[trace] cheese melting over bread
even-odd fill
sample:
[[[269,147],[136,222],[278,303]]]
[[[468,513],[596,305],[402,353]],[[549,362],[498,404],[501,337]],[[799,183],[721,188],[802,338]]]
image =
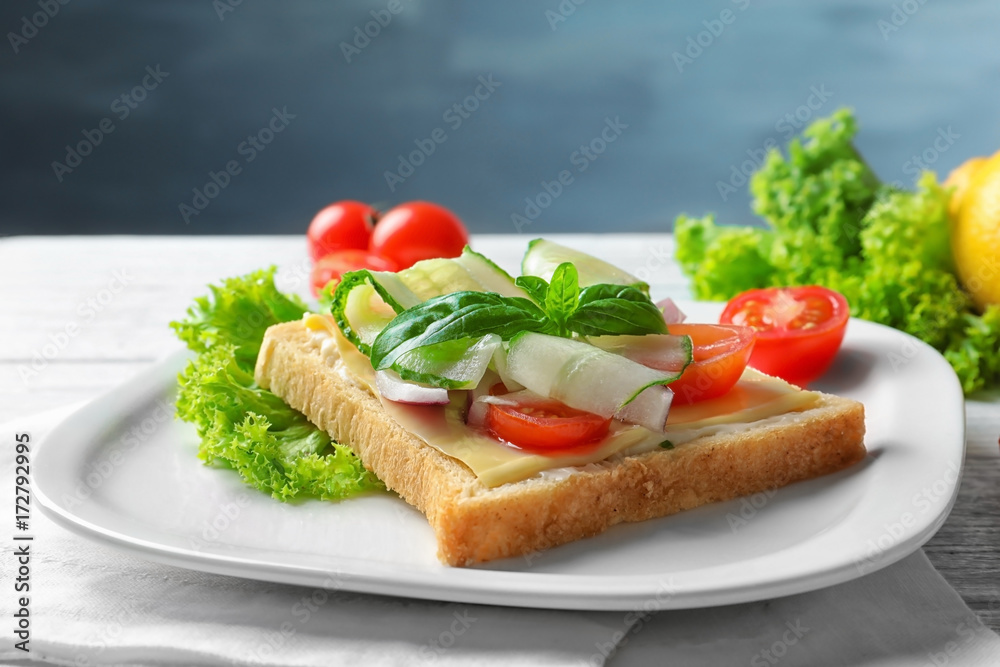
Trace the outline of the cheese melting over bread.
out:
[[[467,392],[450,391],[452,401],[447,405],[406,405],[382,399],[375,387],[375,374],[368,358],[344,337],[329,316],[306,314],[303,319],[326,362],[341,376],[365,388],[379,398],[386,413],[402,427],[442,453],[463,462],[488,488],[519,481],[553,469],[563,470],[599,462],[624,452],[630,455],[658,449],[666,440],[675,447],[708,433],[740,428],[749,423],[807,409],[819,401],[819,394],[802,390],[781,380],[748,369],[734,388],[724,396],[690,405],[671,407],[665,433],[656,433],[640,426],[613,421],[609,435],[587,452],[546,456],[524,451],[499,441],[484,431],[471,428],[464,422]]]

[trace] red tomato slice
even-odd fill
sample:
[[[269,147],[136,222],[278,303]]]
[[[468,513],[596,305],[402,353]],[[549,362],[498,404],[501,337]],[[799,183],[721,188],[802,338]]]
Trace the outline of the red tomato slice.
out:
[[[421,260],[440,257],[449,258],[459,256],[468,242],[468,232],[458,217],[444,207],[429,202],[409,202],[395,207],[382,216],[375,228],[371,238],[369,249],[373,252],[396,262],[402,270]]]
[[[757,332],[757,342],[750,360],[751,366],[765,373],[779,377],[799,386],[804,386],[822,376],[830,366],[842,343],[850,315],[848,302],[842,294],[820,286],[787,287],[750,290],[738,295],[731,300],[722,313],[721,322],[753,327]]]
[[[611,420],[592,413],[576,410],[550,398],[514,405],[489,404],[484,424],[494,436],[526,449],[537,450],[544,454],[564,453],[557,450],[569,450],[600,441],[608,432]]]
[[[362,269],[367,269],[381,271],[398,271],[398,266],[392,261],[364,250],[354,249],[349,249],[331,253],[319,259],[314,266],[311,275],[311,286],[314,296],[318,296],[321,290],[331,281],[338,281],[344,273]]]
[[[310,256],[314,262],[326,255],[340,250],[351,249],[365,250],[368,248],[374,224],[378,216],[378,211],[368,204],[356,201],[340,201],[327,206],[317,213],[309,225],[307,233],[307,244]]]
[[[673,403],[679,405],[689,404],[723,395],[736,384],[750,360],[755,338],[753,329],[742,326],[729,326],[705,324],[672,324],[667,326],[670,334],[691,336],[693,346],[693,361],[689,364],[680,378],[668,385],[674,392]]]

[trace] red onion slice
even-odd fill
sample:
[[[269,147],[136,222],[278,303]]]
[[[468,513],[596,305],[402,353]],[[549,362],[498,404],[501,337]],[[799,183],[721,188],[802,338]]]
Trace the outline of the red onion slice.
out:
[[[656,307],[663,313],[664,319],[666,324],[677,324],[681,323],[686,319],[686,315],[683,313],[672,299],[668,297],[656,303]]]

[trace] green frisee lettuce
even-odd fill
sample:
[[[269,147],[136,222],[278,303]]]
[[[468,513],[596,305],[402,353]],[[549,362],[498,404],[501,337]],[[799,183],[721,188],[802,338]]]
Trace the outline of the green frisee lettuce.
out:
[[[385,486],[364,468],[352,450],[335,442],[276,395],[256,385],[253,375],[254,364],[267,326],[301,318],[307,308],[299,299],[282,294],[274,287],[274,267],[224,281],[222,285],[210,286],[211,296],[197,299],[184,320],[170,323],[179,337],[197,355],[179,376],[178,417],[195,425],[200,439],[199,456],[208,464],[227,466],[237,471],[246,483],[283,501],[311,497],[327,500],[342,499]]]
[[[700,218],[680,216],[675,223],[676,257],[684,273],[691,278],[693,294],[699,299],[726,300],[750,288],[787,285],[820,284],[844,293],[851,305],[852,315],[888,325],[919,337],[943,353],[956,371],[966,394],[1000,381],[1000,306],[992,306],[979,315],[953,272],[949,241],[948,191],[939,185],[933,172],[922,173],[914,191],[903,191],[881,183],[852,144],[857,127],[850,110],[840,109],[829,118],[817,120],[789,145],[787,157],[773,149],[750,181],[754,211],[766,221],[767,228],[718,225],[711,215]]]

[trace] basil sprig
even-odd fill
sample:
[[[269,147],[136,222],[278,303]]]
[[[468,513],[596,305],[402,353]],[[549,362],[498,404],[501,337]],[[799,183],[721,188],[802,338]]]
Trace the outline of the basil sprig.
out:
[[[567,325],[570,330],[583,336],[618,335],[641,335],[653,333],[668,333],[663,315],[646,293],[635,287],[609,284],[597,284],[586,287],[580,292],[577,306],[568,319]]]
[[[553,325],[542,310],[530,300],[522,297],[506,297],[493,293],[469,291],[460,291],[433,298],[410,308],[397,315],[379,334],[372,344],[370,358],[374,369],[379,370],[391,368],[401,356],[415,349],[444,342],[465,339],[473,340],[494,332],[506,341],[521,331],[552,333]]]
[[[547,289],[544,304],[546,313],[556,326],[559,335],[564,337],[568,335],[568,321],[577,309],[580,292],[577,269],[570,263],[566,262],[559,265],[555,270]]]
[[[400,312],[379,334],[372,344],[370,358],[376,370],[392,368],[403,355],[416,349],[448,341],[466,339],[470,342],[487,334],[498,334],[504,342],[521,332],[528,331],[570,337],[574,334],[587,336],[663,334],[667,331],[662,313],[642,290],[632,286],[601,284],[580,288],[576,268],[568,262],[557,266],[550,283],[536,276],[520,276],[515,283],[535,300],[519,297],[506,297],[495,293],[463,291],[436,297]]]
[[[543,278],[535,276],[526,275],[515,278],[515,284],[529,294],[536,303],[543,304],[546,302],[547,292],[549,285]]]
[[[667,333],[662,313],[651,301],[646,292],[637,287],[612,284],[596,284],[580,289],[577,269],[568,261],[559,265],[554,272],[550,283],[536,276],[520,276],[515,282],[543,306],[546,314],[554,324],[558,335],[566,337],[574,333],[587,336],[610,335],[642,335],[652,333]]]

